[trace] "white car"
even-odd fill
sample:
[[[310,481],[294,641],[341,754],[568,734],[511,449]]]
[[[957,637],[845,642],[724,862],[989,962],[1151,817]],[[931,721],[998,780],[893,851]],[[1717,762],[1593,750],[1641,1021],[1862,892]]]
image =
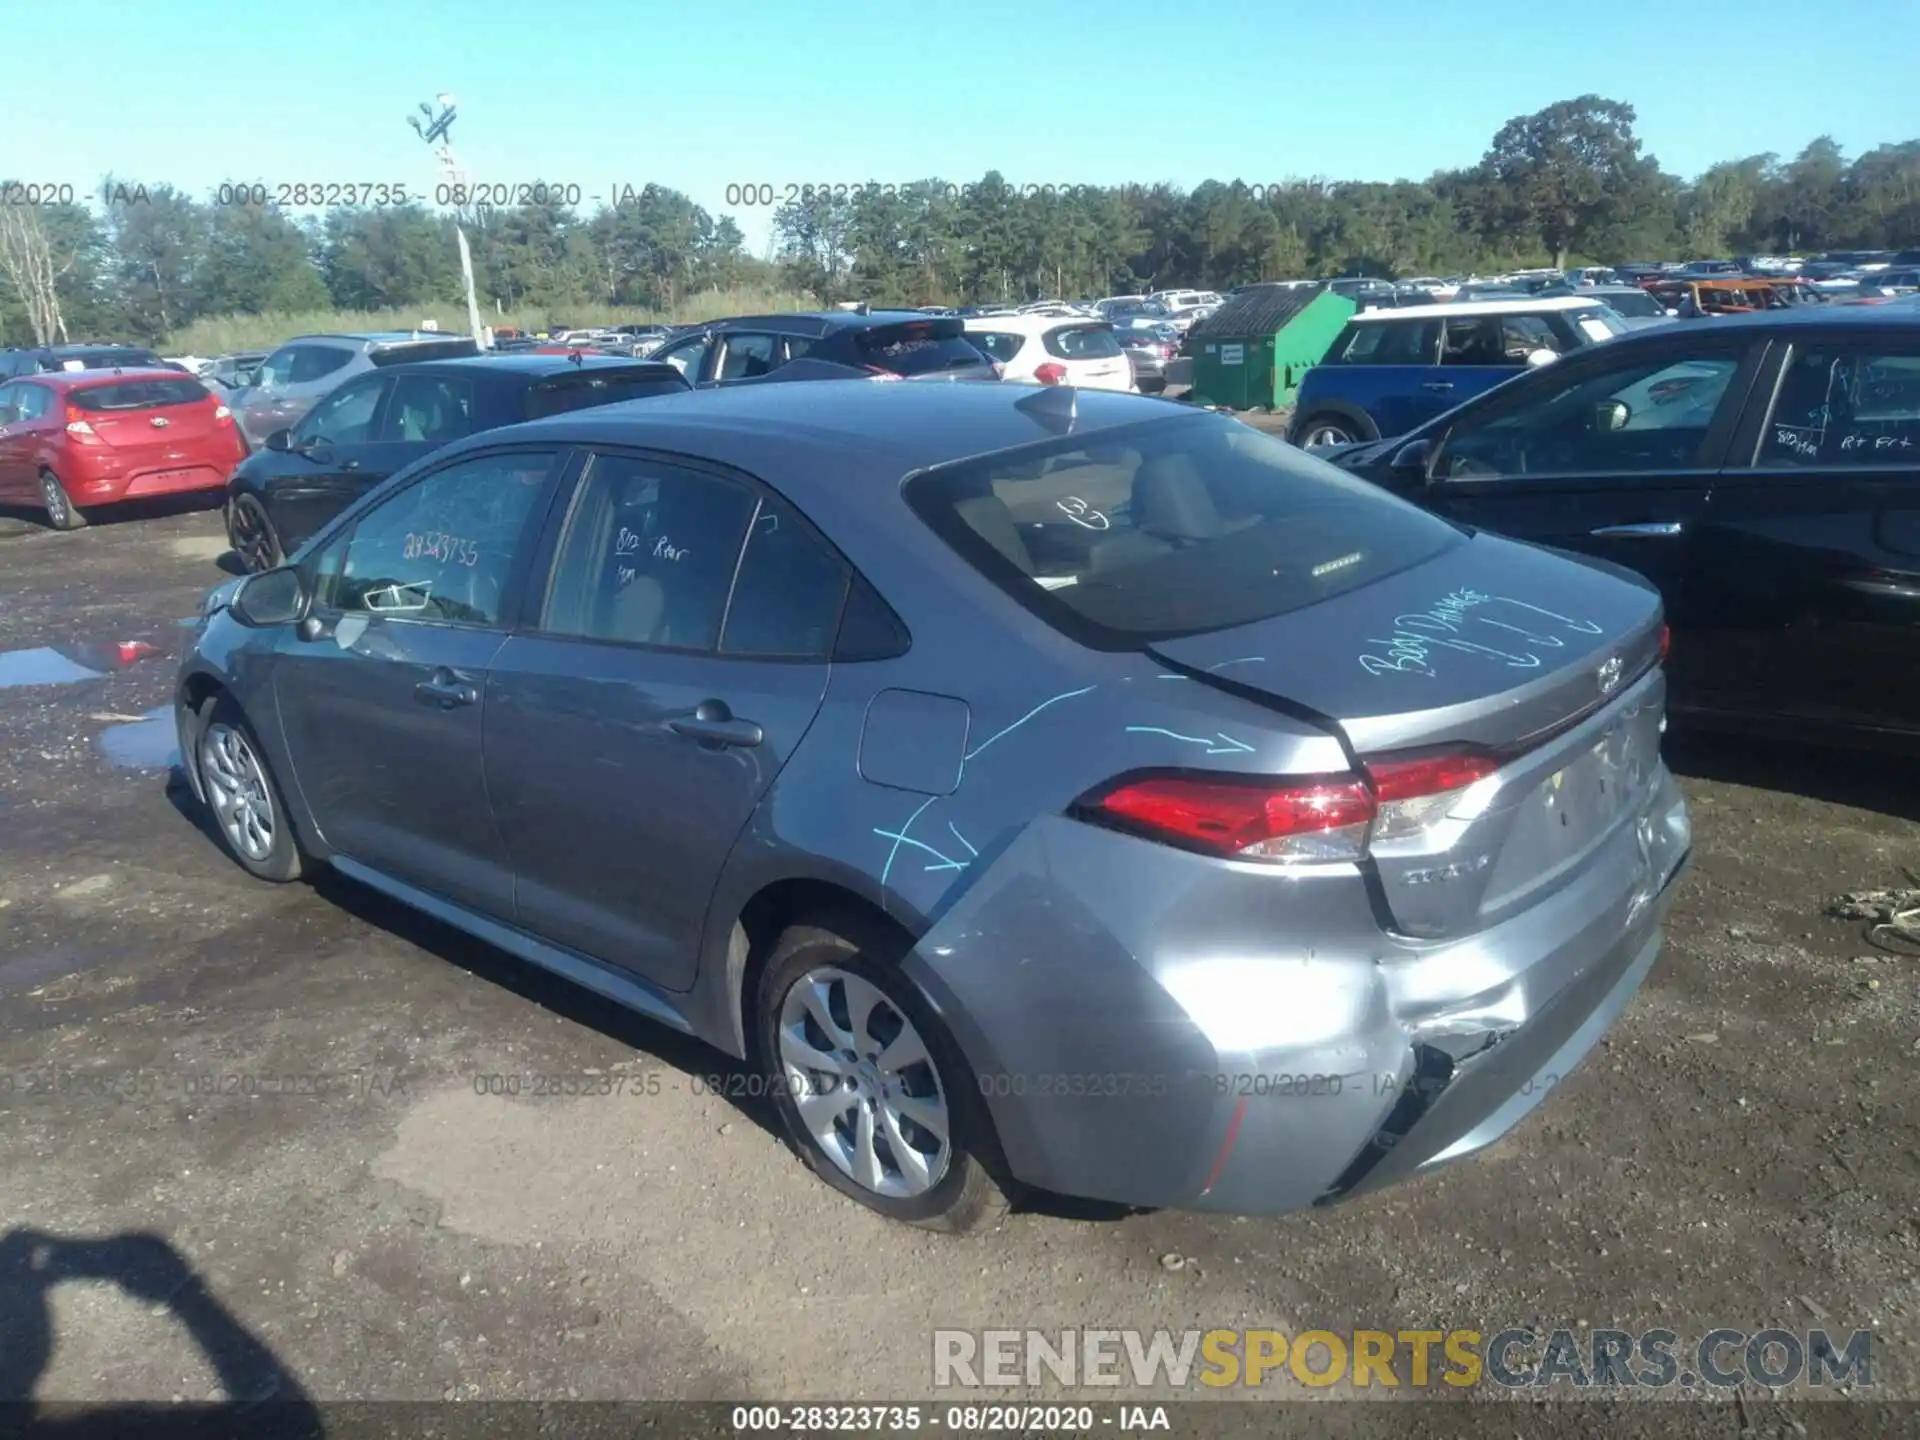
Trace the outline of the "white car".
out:
[[[1153,292],[1146,298],[1165,307],[1171,312],[1176,313],[1181,311],[1209,305],[1218,306],[1222,301],[1222,297],[1214,291],[1184,289],[1180,290],[1165,290]]]
[[[966,321],[967,339],[995,362],[1004,381],[1136,392],[1133,367],[1110,324],[1099,320],[1020,315],[972,317]]]

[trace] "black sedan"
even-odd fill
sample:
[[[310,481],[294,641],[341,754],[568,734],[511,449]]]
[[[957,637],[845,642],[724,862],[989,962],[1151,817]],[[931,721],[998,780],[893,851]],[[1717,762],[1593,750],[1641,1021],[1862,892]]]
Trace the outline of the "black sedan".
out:
[[[234,552],[250,571],[272,569],[355,499],[407,465],[454,440],[475,433],[567,411],[689,389],[678,369],[663,363],[581,355],[500,354],[399,364],[361,374],[332,391],[291,429],[278,431],[234,471],[228,483],[227,530]]]
[[[1920,751],[1920,693],[1910,686],[1920,608],[1920,308],[1807,307],[1641,330],[1523,375],[1402,436],[1314,452],[1455,521],[1628,566],[1652,579],[1662,590],[1673,632],[1671,704],[1695,723]]]
[[[702,387],[748,383],[816,380],[996,380],[999,374],[991,360],[966,339],[965,320],[955,317],[930,317],[917,311],[858,310],[739,317],[712,321],[669,339],[651,354]]]

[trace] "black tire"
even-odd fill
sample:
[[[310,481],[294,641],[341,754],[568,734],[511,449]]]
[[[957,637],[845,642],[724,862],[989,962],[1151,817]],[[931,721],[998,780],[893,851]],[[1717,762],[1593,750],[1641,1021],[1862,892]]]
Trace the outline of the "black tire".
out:
[[[308,861],[293,831],[281,790],[272,774],[264,751],[238,705],[229,696],[217,695],[205,702],[199,712],[192,760],[201,790],[225,847],[235,860],[254,877],[279,884],[294,881],[304,875]],[[257,771],[260,795],[254,799],[255,808],[263,801],[270,820],[271,843],[252,852],[237,836],[219,794],[231,790],[220,770],[220,762],[210,751],[223,748],[227,736],[234,737]],[[243,770],[229,749],[226,762],[230,770]]]
[[[791,926],[780,936],[762,971],[754,1000],[757,1056],[789,1143],[817,1176],[834,1189],[886,1217],[921,1228],[952,1234],[976,1234],[996,1224],[1009,1209],[1009,1192],[981,1158],[997,1154],[976,1080],[943,1025],[895,964],[907,942],[883,926],[856,915],[820,917]],[[943,1169],[928,1189],[909,1196],[884,1195],[858,1181],[829,1155],[803,1122],[781,1054],[780,1035],[782,1008],[797,983],[816,970],[852,976],[871,984],[919,1035],[931,1059],[924,1068],[931,1071],[945,1104],[949,1132]],[[887,1023],[876,1010],[875,1027]],[[864,1039],[880,1044],[871,1031]]]
[[[250,573],[258,573],[275,568],[284,563],[285,553],[278,533],[260,500],[250,493],[242,492],[229,502],[227,518],[228,540],[235,554]]]
[[[86,515],[73,503],[63,484],[51,470],[42,469],[39,475],[42,502],[47,511],[49,526],[58,531],[69,532],[85,528],[89,522]]]

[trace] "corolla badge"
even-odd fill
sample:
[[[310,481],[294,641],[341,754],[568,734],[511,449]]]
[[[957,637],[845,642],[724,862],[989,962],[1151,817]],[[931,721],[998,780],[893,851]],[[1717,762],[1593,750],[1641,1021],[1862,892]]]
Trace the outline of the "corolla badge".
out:
[[[1605,660],[1596,670],[1596,680],[1601,695],[1608,695],[1619,685],[1622,675],[1624,662],[1616,656]]]

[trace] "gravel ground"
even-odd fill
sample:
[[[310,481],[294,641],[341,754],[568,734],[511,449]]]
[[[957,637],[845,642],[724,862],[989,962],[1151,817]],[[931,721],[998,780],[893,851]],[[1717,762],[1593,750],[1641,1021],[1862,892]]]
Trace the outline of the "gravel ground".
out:
[[[320,1398],[929,1398],[934,1327],[1586,1328],[1874,1330],[1874,1391],[1920,1399],[1913,1344],[1920,1231],[1920,960],[1881,955],[1821,907],[1837,890],[1894,884],[1920,856],[1920,776],[1877,759],[1739,751],[1679,737],[1671,755],[1695,807],[1697,848],[1659,968],[1601,1050],[1495,1151],[1428,1180],[1320,1213],[1246,1220],[1168,1213],[1087,1217],[1085,1207],[1045,1204],[972,1241],[890,1227],[814,1183],[768,1133],[764,1115],[709,1093],[721,1058],[337,880],[283,889],[254,883],[222,855],[166,766],[170,736],[142,718],[166,702],[185,617],[222,573],[218,516],[177,510],[61,535],[0,518],[0,922],[0,1337],[0,1399],[201,1401],[279,1386]],[[81,683],[9,685],[32,648],[132,642],[165,652]],[[630,1076],[625,1096],[537,1101],[476,1094],[475,1077],[529,1072]],[[1663,1433],[1735,1434],[1731,1406],[1660,1406]],[[317,1094],[201,1093],[216,1076],[322,1076]],[[1742,1419],[1794,1423],[1759,1389],[1744,1392]],[[1292,1379],[1272,1379],[1263,1395],[1304,1394]]]

